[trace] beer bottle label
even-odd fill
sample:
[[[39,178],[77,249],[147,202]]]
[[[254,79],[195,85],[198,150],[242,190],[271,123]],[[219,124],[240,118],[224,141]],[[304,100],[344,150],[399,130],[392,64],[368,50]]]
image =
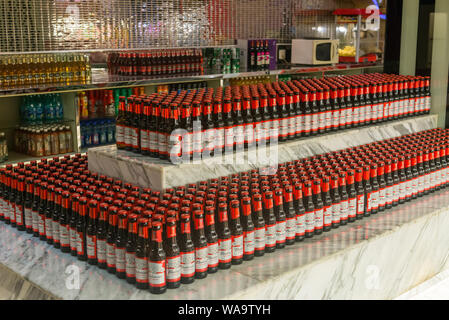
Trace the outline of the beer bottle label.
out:
[[[343,200],[340,205],[340,219],[344,220],[348,218],[349,204],[348,200]]]
[[[305,233],[305,214],[301,214],[296,216],[296,236],[303,236]]]
[[[278,221],[276,225],[276,243],[284,243],[286,239],[286,221]]]
[[[333,204],[333,219],[332,217],[333,223],[339,223],[341,219],[341,202],[339,203]]]
[[[4,216],[6,220],[10,220],[9,205],[8,201],[6,201],[5,209],[4,212]]]
[[[16,211],[15,207],[16,207],[15,203],[10,203],[10,219],[12,223],[15,223],[16,222],[15,211]]]
[[[125,248],[120,248],[116,247],[115,250],[115,261],[116,271],[119,272],[126,272],[126,253]]]
[[[365,123],[366,119],[366,106],[360,106],[358,112],[359,112],[358,117],[359,121],[361,124]]]
[[[341,109],[340,112],[340,126],[342,126],[346,125],[347,121],[346,110],[348,109]]]
[[[380,190],[379,188],[378,197],[378,206],[384,206],[386,202],[386,195],[385,188],[381,188]]]
[[[168,151],[170,156],[173,157],[180,157],[182,153],[182,148],[181,135],[177,134],[171,134],[169,138],[169,147]]]
[[[272,247],[276,245],[276,225],[266,225],[265,228],[265,241],[266,247]]]
[[[296,121],[296,117],[294,116],[288,118],[288,135],[291,136],[295,135],[296,133],[296,128],[297,126]]]
[[[132,136],[133,136],[132,129],[134,128],[129,127],[125,127],[124,134],[124,142],[127,147],[131,147],[133,145]]]
[[[52,239],[53,239],[52,219],[46,217],[45,220],[45,233],[47,238]]]
[[[298,115],[296,121],[296,133],[301,134],[304,130],[304,115]]]
[[[22,226],[23,224],[22,214],[23,212],[23,206],[21,205],[15,205],[14,208],[14,214],[16,218],[16,222],[18,226]]]
[[[319,128],[319,115],[318,113],[314,113],[313,115],[312,113],[311,124],[311,130],[313,131],[317,131]]]
[[[136,265],[136,281],[139,283],[148,283],[148,262],[146,258],[142,258],[136,257],[135,261]]]
[[[85,254],[84,245],[84,236],[83,232],[77,232],[76,234],[77,238],[77,242],[76,240],[77,246],[77,254],[81,256]]]
[[[305,220],[306,232],[313,232],[315,227],[315,216],[314,211],[310,211],[312,212],[306,212],[305,216]]]
[[[225,130],[225,145],[226,147],[230,147],[233,146],[234,142],[234,128],[232,127],[227,127],[223,130]]]
[[[209,268],[216,267],[218,264],[219,259],[218,256],[218,242],[214,243],[209,243],[208,246],[208,266]]]
[[[265,246],[265,228],[263,227],[261,228],[256,228],[255,231],[254,239],[255,243],[255,250],[264,250]]]
[[[246,124],[244,127],[244,139],[245,143],[250,144],[252,144],[255,139],[254,138],[254,128],[252,123],[250,124]]]
[[[32,212],[33,220],[32,219],[33,223],[33,231],[36,232],[36,231],[39,232],[39,225],[40,217],[37,211],[33,210]]]
[[[166,262],[166,276],[167,282],[176,282],[180,281],[181,277],[181,258],[179,254],[178,256],[172,257],[167,257]]]
[[[70,236],[70,246],[71,250],[77,250],[77,233],[76,229],[72,228],[71,227],[69,232]]]
[[[365,198],[363,194],[357,196],[357,215],[361,215],[364,214],[364,204]]]
[[[126,260],[126,266],[125,264],[127,278],[128,277],[135,277],[136,273],[136,268],[135,253],[133,252],[126,252],[125,256]]]
[[[282,118],[280,121],[280,136],[283,137],[287,137],[289,132],[289,125],[288,118]]]
[[[243,235],[239,235],[237,236],[232,236],[232,258],[235,259],[239,259],[243,257]]]
[[[150,131],[149,134],[149,147],[152,152],[157,152],[158,150],[158,136],[157,132],[153,131]]]
[[[383,108],[383,104],[379,104],[377,105],[378,107],[377,117],[378,119],[382,119],[384,118],[383,116],[384,112]]]
[[[356,217],[357,213],[357,198],[351,198],[353,199],[349,199],[349,201],[348,205],[349,209],[348,216],[352,218]]]
[[[115,245],[110,243],[107,243],[106,246],[106,256],[107,266],[111,268],[115,268],[116,263],[115,254]]]
[[[55,242],[59,243],[60,241],[60,232],[59,228],[60,226],[59,221],[56,221],[52,220],[52,224],[53,238]]]
[[[288,218],[286,221],[286,239],[291,240],[295,238],[296,234],[296,218],[294,217],[292,218]]]
[[[210,151],[214,149],[215,141],[215,129],[209,129],[204,131],[203,142],[202,141],[203,148],[204,150],[208,150]],[[180,154],[181,147],[180,149],[181,145],[179,145],[179,151],[175,146],[175,152],[179,152]]]
[[[322,208],[314,211],[315,223],[315,228],[317,229],[321,229],[323,226],[323,217],[324,211],[323,213],[323,208]]]
[[[196,252],[193,251],[189,252],[181,252],[181,273],[182,277],[192,277],[195,273],[195,253]]]
[[[352,121],[350,122],[355,123],[359,123],[360,121],[360,107],[354,107],[352,110],[351,116],[352,114]]]
[[[225,141],[224,128],[218,128],[217,130],[216,128],[215,139],[215,147],[222,148],[225,146]]]
[[[148,131],[143,129],[141,129],[140,132],[140,141],[141,149],[144,150],[149,150],[149,146]]]
[[[319,115],[319,120],[318,127],[320,130],[324,130],[326,126],[326,116],[325,112],[320,112]]]
[[[255,243],[255,238],[254,240],[255,234],[256,233],[252,230],[253,231],[245,231],[244,234],[243,248],[244,254],[248,254],[246,255],[252,254],[254,253]]]
[[[150,261],[149,264],[149,285],[152,287],[162,287],[166,285],[166,273],[165,269],[166,267],[165,260],[161,261]]]
[[[353,108],[348,108],[346,112],[346,124],[352,124],[354,119],[353,114]]]
[[[338,128],[340,125],[340,111],[338,108],[337,110],[333,110],[332,115],[332,127],[334,128]]]
[[[44,215],[40,214],[38,215],[39,219],[39,224],[38,222],[39,234],[42,235],[40,236],[45,235],[45,220]]]
[[[231,261],[232,257],[232,249],[231,251],[232,245],[232,240],[230,239],[224,239],[226,240],[219,239],[219,262],[222,263],[227,263]]]
[[[86,245],[87,255],[89,259],[96,259],[96,236],[94,235],[86,235]]]
[[[106,240],[102,239],[97,239],[96,243],[96,247],[97,257],[98,263],[106,263]],[[62,241],[61,244],[62,246]]]
[[[399,185],[399,195],[400,199],[404,199],[406,195],[406,187],[405,182],[401,182]]]
[[[236,144],[238,144],[239,145],[244,143],[244,126],[242,125],[238,125],[233,128],[233,131]]]
[[[201,153],[202,151],[202,132],[200,131],[195,131],[197,132],[193,132],[193,137],[192,135],[193,141],[193,151],[197,153]]]
[[[324,226],[326,226],[327,227],[332,225],[333,210],[333,206],[331,205],[324,208]]]
[[[279,137],[280,131],[280,122],[277,118],[276,120],[271,120],[270,133],[269,137],[271,138],[269,139],[275,139]]]
[[[168,138],[166,134],[164,133],[158,133],[158,147],[159,153],[164,154],[168,154],[168,147],[167,138]]]
[[[69,231],[69,226],[67,225],[60,225],[59,232],[60,230],[59,238],[60,236],[60,242],[62,247],[66,247],[66,248],[70,246]]]
[[[32,227],[32,212],[30,208],[27,208],[23,207],[25,220],[25,225],[27,229],[33,228]]]
[[[332,111],[326,111],[325,114],[325,128],[331,128],[332,126]]]
[[[393,201],[395,201],[399,200],[400,193],[399,190],[399,183],[398,183],[392,186],[394,187],[392,187],[393,193]]]

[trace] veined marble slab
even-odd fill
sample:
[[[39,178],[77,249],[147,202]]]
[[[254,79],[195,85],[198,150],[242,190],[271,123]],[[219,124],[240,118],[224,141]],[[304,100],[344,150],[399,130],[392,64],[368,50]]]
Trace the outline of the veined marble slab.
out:
[[[64,299],[346,299],[392,299],[448,268],[449,238],[449,190],[443,190],[342,227],[255,259],[208,276],[189,285],[181,285],[180,289],[168,290],[164,295],[153,295],[147,291],[142,291],[99,268],[80,261],[41,241],[8,225],[0,223],[0,264],[17,273],[16,279],[23,278],[55,296]]]
[[[116,178],[145,188],[149,187],[160,191],[166,188],[174,187],[262,167],[266,167],[275,163],[281,163],[356,146],[434,128],[437,126],[437,115],[427,115],[376,125],[352,129],[284,143],[279,143],[277,148],[268,148],[268,150],[259,150],[257,155],[255,150],[248,150],[232,154],[186,164],[175,165],[167,161],[152,158],[117,149],[115,146],[109,146],[89,149],[88,153],[89,161],[89,170]]]

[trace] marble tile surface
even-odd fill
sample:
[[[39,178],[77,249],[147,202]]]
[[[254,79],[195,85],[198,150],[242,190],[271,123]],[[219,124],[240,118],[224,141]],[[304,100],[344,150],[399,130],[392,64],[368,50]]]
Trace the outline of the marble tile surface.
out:
[[[151,158],[121,150],[117,150],[115,146],[109,146],[89,149],[88,153],[90,170],[101,174],[105,174],[142,187],[150,187],[156,190],[160,190],[190,183],[257,168],[265,167],[273,163],[282,163],[315,155],[347,148],[434,128],[437,124],[437,115],[427,115],[419,117],[411,118],[359,128],[351,129],[290,142],[279,143],[277,147],[264,149],[257,151],[253,150],[238,152],[234,154],[185,164],[175,165],[167,161]]]
[[[182,285],[180,289],[168,290],[164,295],[153,295],[146,291],[137,290],[131,285],[96,267],[80,261],[25,233],[19,231],[0,222],[0,264],[14,271],[17,275],[56,297],[64,299],[260,299],[392,299],[448,268],[449,236],[447,229],[449,222],[449,190],[443,190],[358,221],[258,258],[227,270],[220,271],[190,285]],[[75,274],[79,275],[79,287],[74,286]]]
[[[395,300],[449,300],[449,269],[446,270],[438,274],[432,278],[428,280],[395,298]]]

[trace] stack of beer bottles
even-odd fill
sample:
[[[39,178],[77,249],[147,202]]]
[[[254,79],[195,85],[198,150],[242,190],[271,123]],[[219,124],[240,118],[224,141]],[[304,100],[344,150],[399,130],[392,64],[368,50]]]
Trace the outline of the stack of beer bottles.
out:
[[[206,155],[216,155],[252,147],[302,138],[337,130],[351,128],[430,113],[430,78],[373,73],[369,74],[298,80],[245,86],[237,86],[213,89],[205,89],[136,96],[120,97],[119,112],[116,131],[118,148],[161,159],[172,159],[178,157],[200,159]]]
[[[252,170],[168,189],[163,192],[145,189],[87,170],[87,156],[77,155],[10,165],[0,169],[0,220],[47,242],[60,250],[116,275],[141,289],[148,289],[153,293],[163,293],[168,288],[175,288],[205,277],[209,274],[273,252],[313,236],[383,211],[397,205],[447,186],[449,182],[449,130],[433,129],[352,148],[280,164],[275,174],[265,175],[264,170]]]

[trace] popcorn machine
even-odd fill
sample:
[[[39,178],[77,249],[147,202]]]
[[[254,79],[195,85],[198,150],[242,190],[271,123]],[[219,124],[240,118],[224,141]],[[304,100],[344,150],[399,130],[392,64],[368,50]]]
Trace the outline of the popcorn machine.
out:
[[[382,59],[383,51],[383,41],[380,41],[380,36],[381,28],[379,16],[379,11],[366,9],[337,9],[332,13],[335,17],[336,33],[336,37],[339,41],[339,63],[360,63],[375,62]]]

